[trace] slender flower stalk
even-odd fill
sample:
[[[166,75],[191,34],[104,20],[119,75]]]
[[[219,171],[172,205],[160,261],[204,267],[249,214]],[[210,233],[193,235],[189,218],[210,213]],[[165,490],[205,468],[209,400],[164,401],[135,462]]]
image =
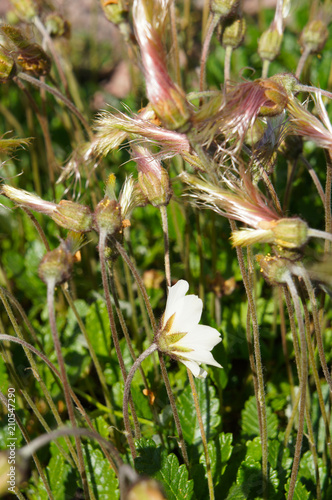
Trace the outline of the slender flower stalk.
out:
[[[130,399],[130,386],[136,371],[141,365],[142,361],[148,357],[151,354],[157,350],[157,345],[154,343],[152,343],[149,348],[144,351],[135,361],[131,368],[125,381],[124,393],[123,400],[123,415],[124,421],[127,437],[128,442],[133,458],[137,456],[136,450],[134,442],[132,435],[129,417],[128,410],[128,403]]]
[[[171,273],[170,258],[169,243],[168,222],[167,213],[167,209],[165,205],[163,205],[159,207],[159,208],[161,216],[164,239],[164,258],[165,272],[167,288],[171,286]]]
[[[172,410],[174,420],[178,435],[179,444],[185,465],[189,471],[190,466],[188,455],[184,438],[181,424],[179,416],[176,405],[175,399],[170,382],[168,375],[165,361],[162,353],[158,351],[159,360],[162,376],[166,389],[168,397]]]
[[[275,14],[274,18],[270,26],[261,36],[259,40],[258,49],[258,53],[263,61],[263,67],[262,78],[267,78],[268,74],[268,70],[270,62],[274,60],[279,54],[282,41],[283,33],[283,20],[287,15],[284,8],[284,0],[278,0],[277,2]]]
[[[285,278],[288,288],[292,297],[298,323],[300,337],[301,351],[301,360],[300,399],[299,418],[296,442],[291,476],[288,493],[287,500],[291,500],[293,499],[298,472],[303,438],[306,402],[307,380],[308,375],[307,356],[307,349],[304,326],[300,304],[296,287],[289,273]]]
[[[127,377],[127,373],[125,367],[121,350],[116,326],[110,296],[106,264],[105,259],[105,253],[106,233],[101,230],[99,238],[99,255],[101,267],[102,280],[110,325],[113,340],[122,375],[124,382],[126,382]],[[131,399],[130,401],[130,405],[133,418],[135,426],[135,432],[138,439],[140,436],[140,429],[134,405]],[[136,456],[135,448],[130,447],[133,458],[133,460]]]
[[[199,88],[200,92],[204,92],[205,82],[206,65],[210,44],[211,40],[214,32],[220,20],[220,14],[216,14],[210,13],[208,20],[207,27],[205,31],[204,41],[201,56],[200,67],[200,71]]]
[[[56,368],[43,353],[36,349],[34,346],[19,338],[3,334],[0,334],[0,340],[16,343],[21,345],[35,354],[45,363],[59,380],[61,380],[60,372]],[[83,407],[80,401],[75,394],[73,390],[69,386],[71,397],[73,401],[79,410],[84,419],[92,431],[96,430],[95,429],[92,422]],[[100,445],[105,455],[114,471],[116,471],[115,465],[111,457],[103,445]],[[67,443],[70,450],[72,446],[70,440],[65,437]],[[116,455],[117,451],[114,447],[114,455]],[[58,425],[63,425],[62,421]],[[75,455],[75,451],[73,450],[73,451]]]
[[[53,495],[48,481],[43,468],[37,455],[37,454],[33,453],[33,459],[35,463],[36,467],[46,491],[50,500],[55,500]],[[18,426],[26,442],[29,443],[30,441],[29,435],[20,418],[19,417],[18,413],[14,410],[13,415]],[[8,409],[9,403],[6,397],[0,389],[0,400],[5,407]],[[18,489],[16,489],[15,494],[19,493]],[[6,493],[8,492],[7,487],[8,486],[6,483]],[[20,497],[24,499],[23,495]]]
[[[38,367],[34,359],[29,350],[25,344],[24,338],[20,328],[16,320],[12,310],[7,300],[5,289],[0,288],[0,298],[3,304],[10,319],[15,332],[18,338],[22,341],[22,345],[25,353],[29,361],[31,367],[36,378],[40,384],[42,390],[47,402],[48,403],[56,421],[59,426],[63,425],[62,420],[50,393],[43,379],[40,375]],[[77,456],[75,451],[69,439],[66,440],[68,448],[72,456],[75,463],[77,464]],[[67,457],[67,454],[59,444],[60,451],[63,455]],[[69,456],[67,461],[72,462]],[[23,396],[25,391],[22,390]]]
[[[257,384],[253,384],[256,390],[255,392],[256,401],[258,412],[259,420],[262,451],[262,465],[263,487],[263,496],[265,500],[267,498],[268,482],[268,444],[267,421],[263,369],[259,337],[259,325],[257,315],[257,311],[253,293],[246,269],[244,259],[242,247],[236,247],[236,251],[242,277],[247,296],[253,331],[253,339],[256,371],[253,376],[257,377]],[[229,220],[233,233],[236,228],[236,224],[233,220]],[[248,331],[247,336],[250,335]]]
[[[212,473],[211,467],[211,463],[205,431],[202,416],[200,409],[198,397],[196,388],[194,378],[190,370],[187,367],[187,372],[192,392],[198,421],[199,423],[200,431],[203,445],[206,464],[206,468],[208,481],[209,495],[210,500],[214,500],[215,497],[214,492]]]
[[[54,298],[55,286],[68,280],[73,262],[73,258],[70,251],[66,245],[70,245],[69,239],[67,243],[62,243],[59,248],[45,255],[41,263],[39,269],[40,276],[47,285],[47,301],[49,313],[49,319],[53,341],[59,364],[61,379],[63,385],[66,403],[67,408],[72,427],[76,429],[76,422],[74,413],[74,409],[70,395],[69,385],[64,360],[62,353],[60,339],[57,331],[54,307]],[[82,480],[85,496],[89,499],[89,488],[86,476],[82,449],[80,439],[76,435],[75,440],[78,458],[80,475]]]

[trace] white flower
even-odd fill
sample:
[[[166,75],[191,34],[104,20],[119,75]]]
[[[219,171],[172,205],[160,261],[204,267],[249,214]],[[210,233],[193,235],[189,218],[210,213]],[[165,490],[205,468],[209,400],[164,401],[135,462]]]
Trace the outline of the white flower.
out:
[[[166,353],[171,357],[180,361],[192,372],[194,376],[201,378],[206,378],[207,372],[198,366],[203,363],[216,366],[222,368],[220,364],[214,359],[210,351],[221,341],[219,332],[214,328],[204,325],[198,325],[201,318],[203,306],[202,300],[198,297],[194,295],[185,295],[189,288],[189,284],[184,280],[180,280],[173,286],[169,288],[169,293],[164,314],[162,318],[160,332],[156,340],[160,351]]]

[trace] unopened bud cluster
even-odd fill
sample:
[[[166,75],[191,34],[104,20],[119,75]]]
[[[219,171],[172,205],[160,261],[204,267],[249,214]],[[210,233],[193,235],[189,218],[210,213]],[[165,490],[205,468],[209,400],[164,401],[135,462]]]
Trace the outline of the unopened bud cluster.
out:
[[[210,5],[211,11],[215,14],[219,15],[220,17],[224,18],[232,14],[236,9],[239,3],[239,0],[211,0]]]
[[[246,23],[244,17],[234,18],[230,22],[226,23],[223,29],[222,34],[222,38],[221,42],[223,47],[231,47],[233,50],[239,47],[243,41],[245,35],[246,29]]]
[[[307,49],[312,53],[317,53],[321,51],[324,47],[329,35],[328,29],[325,23],[321,19],[317,19],[308,23],[302,32],[300,39],[300,43],[303,49]]]
[[[42,281],[47,284],[52,283],[55,285],[59,285],[69,280],[72,270],[73,265],[75,260],[72,254],[63,240],[57,249],[56,249],[47,253],[43,258],[39,266],[38,274]]]
[[[258,54],[262,60],[273,61],[279,54],[283,36],[276,28],[271,28],[271,27],[263,33],[259,40],[258,47]]]

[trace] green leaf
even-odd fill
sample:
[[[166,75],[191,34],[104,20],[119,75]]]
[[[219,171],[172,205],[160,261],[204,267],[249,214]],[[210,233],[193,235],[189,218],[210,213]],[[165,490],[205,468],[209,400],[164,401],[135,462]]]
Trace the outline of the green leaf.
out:
[[[89,444],[83,446],[83,452],[88,482],[97,500],[116,500],[120,498],[120,494],[119,490],[118,481],[115,473],[107,460],[99,449],[95,449]]]
[[[199,403],[206,435],[208,441],[216,434],[218,425],[220,424],[221,419],[219,409],[220,406],[219,401],[215,396],[215,390],[213,386],[209,385],[207,379],[203,380],[197,379],[195,381]],[[196,445],[201,442],[201,438],[197,415],[190,386],[188,384],[182,393],[177,399],[177,406],[182,427],[184,438],[187,443],[191,445]]]
[[[46,468],[46,475],[54,500],[62,500],[67,497],[73,497],[78,486],[76,481],[71,480],[67,481],[72,470],[70,465],[65,460],[54,443],[51,443],[50,448],[51,454],[51,458],[47,467]],[[41,478],[38,484],[35,498],[42,500],[48,500],[49,497]]]
[[[232,444],[233,436],[231,433],[221,433],[215,441],[208,443],[208,448],[214,485],[216,486],[219,482],[222,475],[226,469],[227,463],[231,456],[233,448]],[[205,454],[203,453],[200,458],[200,463],[202,463],[206,470],[206,465]]]
[[[245,404],[245,408],[242,412],[242,433],[246,436],[252,437],[253,436],[259,436],[259,427],[258,414],[256,404],[256,400],[254,396],[251,396]],[[272,413],[271,409],[268,406],[266,410],[267,416],[267,421],[268,437],[271,439],[275,438],[277,434],[278,424],[278,420],[276,415]]]
[[[160,445],[158,448],[153,440],[142,440],[138,441],[138,449],[140,456],[135,461],[135,467],[138,472],[149,476],[161,482],[165,491],[168,500],[195,500],[193,488],[193,480],[188,480],[188,472],[184,464],[180,466],[177,457],[173,454],[167,455],[166,451]]]
[[[268,460],[270,464],[273,469],[278,470],[286,471],[291,469],[292,463],[292,458],[290,458],[290,452],[289,448],[285,448],[282,442],[277,440],[269,441],[268,448]]]
[[[305,486],[301,483],[299,479],[298,479],[296,483],[295,489],[294,491],[293,500],[308,500],[310,496],[310,493],[306,490]],[[285,487],[286,493],[288,493],[289,489],[290,477]]]

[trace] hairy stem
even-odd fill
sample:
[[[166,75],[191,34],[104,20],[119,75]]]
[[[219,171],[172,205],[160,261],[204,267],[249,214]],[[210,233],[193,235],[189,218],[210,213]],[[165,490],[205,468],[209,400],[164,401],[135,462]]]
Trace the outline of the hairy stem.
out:
[[[215,497],[214,492],[212,473],[211,468],[211,464],[206,436],[202,417],[200,409],[198,397],[193,375],[192,375],[191,371],[187,368],[187,372],[191,388],[195,406],[195,408],[199,424],[202,441],[203,445],[206,464],[206,468],[208,481],[209,495],[210,500],[214,500]]]
[[[100,232],[99,239],[99,256],[101,268],[102,279],[107,309],[112,337],[118,360],[121,372],[124,382],[126,381],[127,375],[122,354],[118,335],[113,312],[113,308],[111,302],[107,271],[105,255],[105,251],[106,235],[104,232]],[[130,406],[134,422],[135,428],[136,437],[139,438],[140,436],[140,428],[132,399],[130,399]]]
[[[259,408],[258,413],[261,414],[260,429],[262,448],[262,464],[263,486],[263,495],[264,499],[267,498],[268,474],[268,455],[267,432],[267,423],[265,397],[264,384],[263,369],[261,357],[259,337],[259,329],[257,317],[256,307],[249,280],[246,271],[242,249],[240,247],[236,247],[237,256],[248,300],[253,330],[255,361],[257,376],[257,393],[255,394],[258,408]],[[237,229],[235,222],[231,220],[230,221],[231,230],[234,231]]]
[[[178,413],[176,406],[175,399],[171,387],[167,371],[165,362],[162,353],[158,352],[161,369],[162,376],[164,381],[168,396],[171,406],[174,419],[178,434],[179,440],[179,444],[185,464],[189,471],[189,461],[185,443],[184,439],[181,425]]]
[[[287,277],[287,285],[293,301],[299,329],[301,350],[301,368],[300,391],[301,396],[300,399],[299,415],[298,428],[295,449],[292,469],[287,500],[292,500],[294,494],[297,476],[299,467],[304,430],[304,426],[306,402],[307,379],[308,375],[307,360],[307,350],[304,325],[298,294],[295,285],[291,276]]]
[[[55,280],[48,280],[47,285],[47,302],[49,314],[49,321],[54,345],[58,361],[61,379],[63,385],[66,404],[69,417],[72,427],[76,429],[76,422],[74,413],[74,409],[70,395],[70,387],[67,376],[64,360],[62,353],[60,341],[56,325],[54,306]],[[81,442],[78,436],[76,436],[75,441],[79,466],[79,472],[82,480],[84,492],[87,499],[90,497],[88,484],[85,469]]]
[[[137,457],[136,449],[132,435],[129,417],[128,410],[128,403],[130,399],[130,386],[136,371],[140,366],[143,360],[147,358],[152,353],[157,350],[157,344],[152,343],[148,349],[147,349],[136,359],[129,372],[125,382],[123,401],[123,415],[124,423],[126,431],[128,443],[130,448],[133,459]]]

